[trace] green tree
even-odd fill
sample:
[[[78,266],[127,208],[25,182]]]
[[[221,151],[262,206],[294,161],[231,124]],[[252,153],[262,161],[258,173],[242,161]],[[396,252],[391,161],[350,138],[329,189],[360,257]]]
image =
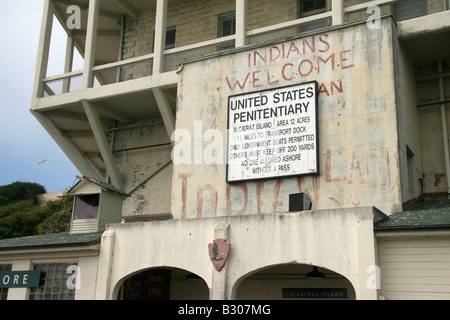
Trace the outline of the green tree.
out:
[[[50,201],[41,206],[37,202],[37,195],[46,192],[45,188],[35,183],[16,182],[6,186],[0,186],[0,239],[29,236],[39,234],[68,231],[70,226],[72,206],[73,200],[66,198],[60,200]]]
[[[15,182],[8,185],[0,186],[0,206],[2,206],[21,201],[27,200],[31,200],[35,205],[37,202],[37,195],[46,193],[46,189],[42,186],[36,183],[22,182]]]

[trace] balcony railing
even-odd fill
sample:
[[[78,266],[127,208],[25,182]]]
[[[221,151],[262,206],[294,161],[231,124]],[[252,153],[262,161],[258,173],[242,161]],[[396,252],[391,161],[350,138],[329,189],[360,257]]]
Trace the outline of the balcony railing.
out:
[[[92,30],[92,25],[96,25],[95,21],[98,17],[99,0],[90,0],[89,16],[88,25],[84,65],[82,70],[66,72],[62,74],[48,77],[43,76],[46,70],[49,44],[50,21],[53,17],[52,0],[47,0],[45,8],[43,26],[40,37],[47,40],[41,45],[39,55],[41,61],[37,71],[37,83],[35,93],[37,98],[71,92],[116,83],[163,73],[176,71],[178,67],[178,61],[194,57],[215,53],[232,44],[237,47],[279,39],[305,32],[338,25],[357,20],[366,19],[373,14],[366,9],[377,5],[382,13],[389,13],[402,19],[407,19],[409,14],[413,17],[448,10],[445,0],[429,0],[424,2],[427,6],[425,12],[420,11],[402,12],[399,5],[403,1],[393,0],[383,0],[367,1],[357,4],[345,6],[345,0],[333,0],[329,11],[301,18],[252,29],[246,24],[246,6],[247,0],[236,0],[237,29],[236,34],[164,50],[162,43],[151,53],[93,67],[93,52],[89,52],[89,41],[93,41],[96,30]],[[158,5],[156,21],[165,21],[167,13],[167,0],[158,0]],[[162,27],[159,27],[160,36],[155,38],[155,42],[162,39]],[[85,76],[92,80],[84,80]],[[101,76],[108,73],[108,77]],[[102,80],[107,77],[108,81]]]

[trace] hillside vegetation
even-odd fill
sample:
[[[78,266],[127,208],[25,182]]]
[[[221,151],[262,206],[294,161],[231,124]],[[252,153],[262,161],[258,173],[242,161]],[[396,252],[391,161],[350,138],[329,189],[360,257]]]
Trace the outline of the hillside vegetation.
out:
[[[16,182],[5,186],[0,186],[0,239],[4,239],[28,236],[40,234],[63,232],[69,230],[71,217],[72,205],[72,199],[64,198],[54,201],[49,201],[42,205],[37,202],[37,195],[46,193],[45,188],[37,183],[21,182]]]

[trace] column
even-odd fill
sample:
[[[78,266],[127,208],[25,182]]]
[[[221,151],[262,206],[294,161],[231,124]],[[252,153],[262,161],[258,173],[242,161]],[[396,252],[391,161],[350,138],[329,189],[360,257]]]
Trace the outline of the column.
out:
[[[64,69],[64,73],[67,73],[72,71],[73,58],[74,53],[73,36],[69,34],[67,38],[66,49],[65,64]],[[63,80],[63,84],[62,93],[66,93],[70,91],[71,78],[69,77],[70,78],[66,78]]]
[[[332,15],[333,25],[339,25],[344,23],[344,1],[342,0],[332,0]]]
[[[38,48],[36,68],[34,83],[33,95],[33,99],[42,97],[44,92],[44,86],[43,79],[45,78],[47,70],[49,55],[51,37],[53,22],[53,15],[54,5],[53,0],[45,0],[44,4],[40,35],[38,44]]]
[[[246,36],[247,28],[247,0],[236,0],[236,42],[235,46],[238,47],[245,46],[247,42],[246,40],[247,34]]]
[[[153,75],[158,74],[163,72],[164,68],[164,55],[166,32],[167,16],[168,0],[157,0],[156,16],[155,23],[154,57],[153,62]]]
[[[86,40],[84,61],[83,76],[82,85],[82,89],[92,88],[94,79],[93,71],[92,71],[94,64],[95,60],[96,42],[98,21],[98,17],[100,2],[100,0],[89,0],[89,9],[87,27]]]
[[[210,293],[210,300],[229,300],[227,289],[227,283],[228,267],[229,261],[224,266],[222,270],[218,271],[213,267],[212,284],[212,289]],[[230,228],[229,224],[221,224],[215,227],[214,234],[214,239],[226,239],[229,243],[229,228]]]

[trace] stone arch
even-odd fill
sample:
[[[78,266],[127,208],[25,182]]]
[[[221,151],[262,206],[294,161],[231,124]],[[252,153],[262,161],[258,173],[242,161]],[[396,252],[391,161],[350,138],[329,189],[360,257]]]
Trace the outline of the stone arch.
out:
[[[148,268],[135,271],[123,277],[116,283],[112,292],[113,299],[124,300],[205,300],[209,299],[209,289],[207,283],[203,278],[196,274],[187,270],[175,267],[158,266]]]
[[[346,299],[351,300],[356,299],[356,293],[351,281],[344,276],[327,268],[301,263],[282,263],[280,264],[269,265],[247,273],[238,279],[233,286],[231,294],[232,299],[239,300],[250,300],[254,299],[263,300],[273,300],[316,299]],[[314,270],[319,272],[324,276],[313,278],[310,273]]]

